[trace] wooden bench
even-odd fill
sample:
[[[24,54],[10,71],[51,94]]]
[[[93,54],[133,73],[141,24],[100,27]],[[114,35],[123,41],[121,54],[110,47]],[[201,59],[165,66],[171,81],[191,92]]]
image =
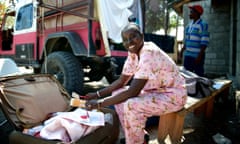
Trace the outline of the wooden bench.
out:
[[[171,113],[165,115],[161,115],[160,117],[158,129],[158,138],[159,142],[163,142],[168,135],[170,136],[170,140],[174,143],[181,143],[181,139],[183,134],[183,129],[185,117],[188,113],[193,112],[196,110],[203,112],[204,112],[205,117],[210,118],[212,114],[215,97],[220,95],[224,96],[228,96],[229,94],[229,89],[231,85],[232,81],[230,80],[215,80],[216,83],[221,83],[222,87],[221,88],[214,91],[210,96],[203,98],[199,99],[199,98],[188,97],[187,99],[187,103],[185,105],[183,109],[177,112]]]

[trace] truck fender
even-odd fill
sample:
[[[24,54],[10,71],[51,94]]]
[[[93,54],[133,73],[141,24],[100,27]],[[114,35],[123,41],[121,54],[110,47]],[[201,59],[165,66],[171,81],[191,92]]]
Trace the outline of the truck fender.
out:
[[[45,42],[45,46],[47,54],[51,53],[52,51],[56,51],[50,48],[48,48],[48,42],[52,39],[62,38],[63,37],[67,39],[70,45],[74,55],[77,56],[83,55],[87,55],[87,49],[84,44],[82,40],[77,33],[73,32],[61,32],[57,33],[49,34]]]

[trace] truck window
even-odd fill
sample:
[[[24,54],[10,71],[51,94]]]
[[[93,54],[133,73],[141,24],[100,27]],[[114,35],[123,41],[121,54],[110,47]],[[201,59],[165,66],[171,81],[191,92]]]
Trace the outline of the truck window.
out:
[[[33,6],[34,5],[30,4],[25,6],[21,8],[20,7],[17,17],[16,26],[16,30],[21,30],[29,28],[31,28],[33,21]]]

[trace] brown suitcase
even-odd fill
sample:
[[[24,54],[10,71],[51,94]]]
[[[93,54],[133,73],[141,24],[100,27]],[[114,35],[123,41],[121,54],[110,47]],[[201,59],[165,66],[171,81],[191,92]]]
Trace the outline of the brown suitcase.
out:
[[[24,128],[30,128],[34,126],[38,125],[44,122],[47,118],[50,113],[58,112],[71,111],[73,108],[69,106],[70,96],[63,87],[57,80],[54,76],[47,74],[26,74],[22,75],[5,77],[0,78],[0,94],[1,102],[0,100],[1,107],[7,119],[16,128],[9,136],[9,143],[16,144],[30,144],[35,143],[42,144],[59,143],[59,141],[47,140],[21,133]],[[104,108],[100,110],[105,113],[110,113],[113,117],[113,124],[105,123],[105,125],[97,129],[93,132],[81,138],[75,143],[80,144],[113,144],[117,141],[119,132],[119,121],[115,111],[108,108]]]

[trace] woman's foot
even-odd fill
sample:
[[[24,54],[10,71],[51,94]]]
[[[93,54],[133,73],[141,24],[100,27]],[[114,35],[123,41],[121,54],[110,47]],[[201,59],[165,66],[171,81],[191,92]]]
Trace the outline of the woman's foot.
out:
[[[125,144],[126,142],[125,143],[125,138],[121,138],[120,140],[120,144]]]
[[[149,134],[145,134],[144,137],[144,143],[142,144],[148,144],[148,143],[150,139],[150,138]]]

